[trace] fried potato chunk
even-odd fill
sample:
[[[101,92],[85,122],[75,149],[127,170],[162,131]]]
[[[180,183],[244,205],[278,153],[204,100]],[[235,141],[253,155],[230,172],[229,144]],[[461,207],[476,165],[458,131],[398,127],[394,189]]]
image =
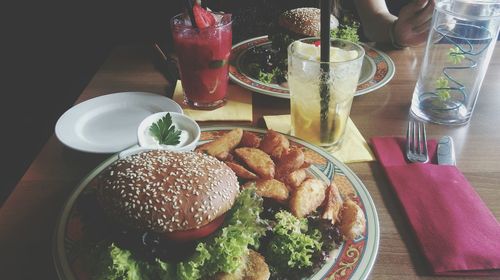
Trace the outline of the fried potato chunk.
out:
[[[346,239],[353,239],[363,234],[365,230],[366,224],[366,219],[362,210],[354,201],[349,199],[344,202],[341,210],[340,225],[340,231]]]
[[[249,253],[244,256],[244,265],[243,265],[233,273],[228,273],[220,272],[214,275],[213,279],[218,280],[266,280],[270,278],[270,273],[268,265],[265,261],[264,257],[257,252],[253,250],[249,249]]]
[[[307,179],[302,182],[295,192],[293,192],[290,198],[289,205],[290,210],[293,215],[299,218],[304,217],[316,210],[320,206],[324,200],[325,196],[325,186],[322,180],[316,179]]]
[[[307,177],[307,173],[306,169],[302,168],[301,168],[290,173],[283,177],[283,181],[285,184],[291,191],[297,189],[300,185]]]
[[[275,179],[268,179],[264,180],[258,180],[254,182],[249,182],[245,183],[242,188],[256,187],[256,193],[260,196],[273,199],[281,203],[288,201],[289,193],[288,189],[283,182]]]
[[[197,151],[205,152],[221,160],[225,160],[228,156],[230,151],[236,147],[240,142],[244,131],[240,128],[236,128],[216,139],[211,142],[206,143],[198,147],[196,150]]]
[[[276,176],[281,179],[288,174],[300,168],[304,163],[304,155],[303,151],[299,148],[292,148],[282,153],[280,157],[276,166]]]
[[[226,161],[225,164],[229,166],[235,173],[238,178],[254,180],[258,179],[258,176],[254,173],[248,170],[243,166],[235,162],[230,161]]]
[[[311,163],[309,159],[308,159],[304,156],[305,157],[303,165],[302,164],[301,168],[306,168],[310,167],[312,163]]]
[[[260,143],[259,148],[276,159],[280,158],[282,153],[289,149],[290,144],[287,138],[283,135],[272,130],[269,130],[264,136]]]
[[[252,132],[247,131],[243,131],[243,134],[241,140],[239,144],[240,147],[249,147],[258,148],[260,144],[261,140],[261,138],[256,134]]]
[[[323,211],[322,216],[323,219],[327,219],[332,221],[332,225],[340,221],[339,213],[342,207],[343,203],[340,193],[337,187],[333,181],[327,188],[325,192],[325,198]]]
[[[242,147],[244,148],[238,148],[234,151],[237,156],[253,171],[261,178],[266,179],[270,179],[274,178],[275,172],[275,165],[273,161],[270,156],[261,150],[256,148]]]

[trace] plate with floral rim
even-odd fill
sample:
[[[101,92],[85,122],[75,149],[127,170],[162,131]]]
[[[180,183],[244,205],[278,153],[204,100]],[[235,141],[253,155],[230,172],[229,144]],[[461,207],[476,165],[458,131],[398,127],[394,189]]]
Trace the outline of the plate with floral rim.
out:
[[[380,233],[379,222],[375,205],[368,191],[362,182],[353,171],[330,154],[322,149],[309,143],[287,135],[291,145],[303,149],[306,159],[313,164],[309,167],[310,174],[326,182],[334,181],[337,185],[354,190],[352,200],[359,205],[364,212],[366,219],[366,227],[364,233],[356,239],[345,241],[331,253],[327,261],[309,278],[314,280],[325,279],[366,279],[370,273],[378,253]],[[60,279],[89,279],[89,272],[84,269],[83,262],[84,257],[78,249],[81,242],[85,239],[84,222],[76,204],[83,192],[94,187],[93,181],[99,173],[119,158],[119,154],[115,154],[103,162],[88,174],[76,187],[64,205],[56,225],[53,242],[53,257],[57,272]],[[202,128],[200,144],[212,140],[238,126],[213,126]],[[260,135],[265,134],[266,130],[246,127],[241,127],[245,130],[254,132]]]

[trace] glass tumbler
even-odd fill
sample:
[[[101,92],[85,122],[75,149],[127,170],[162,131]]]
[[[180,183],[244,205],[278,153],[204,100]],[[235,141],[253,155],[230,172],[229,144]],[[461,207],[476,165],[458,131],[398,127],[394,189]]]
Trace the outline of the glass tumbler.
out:
[[[347,41],[334,39],[330,41],[330,62],[319,62],[320,47],[313,45],[318,42],[320,38],[307,38],[293,42],[288,48],[288,81],[290,93],[291,113],[291,134],[331,151],[339,149],[342,142],[354,95],[357,87],[365,52],[361,46]]]
[[[214,13],[216,21],[216,25],[201,29],[193,27],[188,19],[182,14],[175,16],[171,21],[171,26],[175,49],[178,59],[178,63],[180,76],[185,95],[185,101],[192,107],[199,109],[213,109],[224,105],[227,92],[229,73],[228,75],[229,66],[228,62],[232,46],[232,23],[231,14],[222,14]]]
[[[444,0],[436,3],[432,21],[432,27],[428,38],[423,61],[421,67],[420,74],[413,93],[411,108],[412,115],[429,122],[448,125],[461,125],[469,122],[497,40],[500,23],[500,2],[488,0],[478,1],[456,0]]]

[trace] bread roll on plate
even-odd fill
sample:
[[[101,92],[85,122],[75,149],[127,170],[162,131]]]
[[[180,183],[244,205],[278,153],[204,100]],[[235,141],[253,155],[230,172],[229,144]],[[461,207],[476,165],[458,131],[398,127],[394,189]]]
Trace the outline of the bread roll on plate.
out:
[[[320,15],[321,17],[320,9],[311,7],[305,7],[303,8],[299,8],[286,11],[280,15],[279,21],[279,25],[283,28],[303,37],[320,37]],[[338,27],[339,22],[335,16],[331,15],[330,22],[330,29],[334,29]]]

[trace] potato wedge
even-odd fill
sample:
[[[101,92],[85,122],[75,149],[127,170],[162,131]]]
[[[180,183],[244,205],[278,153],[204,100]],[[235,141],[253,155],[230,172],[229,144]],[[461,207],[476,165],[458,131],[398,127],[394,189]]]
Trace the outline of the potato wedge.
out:
[[[234,151],[237,156],[253,171],[261,178],[266,179],[270,179],[274,178],[275,172],[275,165],[273,161],[270,156],[261,150],[256,148],[242,147],[244,148],[238,148]]]
[[[247,131],[243,131],[243,134],[240,143],[239,142],[239,147],[249,147],[258,148],[260,144],[261,140],[261,138],[256,134],[252,132]]]
[[[254,180],[258,179],[258,176],[254,173],[248,170],[244,167],[236,162],[226,161],[225,164],[229,166],[235,173],[238,178]]]
[[[289,196],[289,192],[287,188],[284,183],[278,180],[274,179],[267,179],[263,180],[258,180],[254,182],[249,182],[245,183],[242,188],[256,187],[256,193],[263,197],[270,198],[275,200],[281,203],[287,202]]]
[[[302,182],[307,178],[307,173],[306,169],[302,168],[301,168],[290,173],[283,177],[283,181],[290,191],[295,190],[299,187]]]
[[[299,148],[292,148],[282,153],[276,165],[276,175],[278,178],[282,178],[288,174],[298,169],[303,165],[304,161],[304,155],[303,151]]]
[[[337,187],[333,181],[327,188],[325,192],[325,198],[323,212],[321,217],[332,221],[332,225],[340,221],[339,213],[342,207],[343,203],[340,193]]]
[[[349,199],[344,202],[341,210],[340,223],[340,231],[346,239],[353,239],[363,234],[365,230],[366,224],[366,219],[362,210],[354,201]]]
[[[243,262],[244,264],[233,273],[219,272],[214,275],[213,279],[216,280],[266,280],[270,278],[270,273],[269,268],[263,256],[257,252],[253,250],[249,249],[248,254],[243,257]]]
[[[324,200],[325,196],[325,186],[322,180],[316,179],[307,179],[301,183],[301,185],[292,194],[290,198],[289,205],[290,210],[293,215],[297,217],[302,218],[306,216],[314,211],[321,205]]]
[[[269,130],[264,136],[260,143],[259,148],[268,154],[275,159],[279,159],[281,155],[284,151],[288,150],[290,146],[289,140],[283,135],[279,133],[272,130]]]
[[[230,151],[236,147],[240,142],[244,131],[240,128],[236,128],[227,133],[220,137],[212,141],[202,145],[197,148],[196,151],[205,152],[221,160],[226,159]]]

